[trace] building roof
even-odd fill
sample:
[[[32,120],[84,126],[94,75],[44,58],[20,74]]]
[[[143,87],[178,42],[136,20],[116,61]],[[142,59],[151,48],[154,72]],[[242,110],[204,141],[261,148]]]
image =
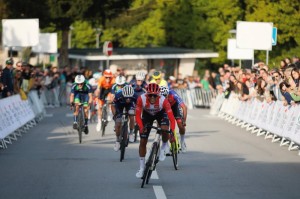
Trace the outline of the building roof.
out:
[[[108,58],[111,60],[123,60],[146,59],[163,59],[194,58],[214,58],[219,56],[218,53],[207,50],[200,50],[180,48],[168,47],[151,47],[146,48],[113,48],[113,54]],[[94,60],[106,60],[107,56],[102,53],[102,48],[97,49],[69,49],[69,58],[74,59],[81,59],[93,61]]]

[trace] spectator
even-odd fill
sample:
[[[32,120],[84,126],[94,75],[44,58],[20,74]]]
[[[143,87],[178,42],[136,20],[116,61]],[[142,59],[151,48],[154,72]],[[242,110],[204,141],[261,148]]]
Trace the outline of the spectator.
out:
[[[299,69],[300,69],[300,64],[299,57],[298,56],[294,56],[292,60],[293,60],[293,64],[295,64],[296,68]]]
[[[203,79],[201,81],[202,86],[204,90],[208,91],[213,89],[213,87],[209,84],[209,80],[210,74],[209,70],[205,70],[205,73]]]
[[[13,85],[14,89],[14,93],[20,93],[21,86],[22,82],[22,72],[20,70],[16,70],[14,77],[14,82],[13,80],[14,87]]]
[[[189,76],[188,79],[187,83],[188,85],[189,90],[190,89],[195,89],[193,88],[197,87],[197,84],[194,80],[193,76]]]
[[[282,94],[283,95],[285,100],[284,105],[293,105],[296,103],[294,102],[299,102],[300,100],[300,96],[298,96],[291,92],[290,85],[289,85],[285,82],[281,82],[279,86]]]
[[[173,76],[169,76],[168,83],[168,87],[171,89],[176,88],[177,84],[176,86],[176,78]]]
[[[6,66],[3,70],[1,78],[2,86],[3,87],[2,96],[4,98],[12,95],[13,93],[13,84],[12,69],[13,61],[10,59],[9,58],[6,62]]]
[[[291,59],[288,57],[287,57],[284,59],[288,67],[291,63]]]
[[[281,75],[279,71],[278,70],[272,73],[272,78],[274,83],[271,87],[271,91],[272,91],[276,99],[277,100],[282,101],[284,99],[280,90],[279,84],[283,81]]]
[[[284,59],[280,61],[280,69],[285,70],[287,67],[288,66],[285,60]]]

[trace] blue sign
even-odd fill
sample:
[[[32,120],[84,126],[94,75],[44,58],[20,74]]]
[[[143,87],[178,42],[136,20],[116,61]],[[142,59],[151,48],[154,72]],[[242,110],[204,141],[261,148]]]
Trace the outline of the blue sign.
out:
[[[272,46],[275,46],[277,43],[277,28],[275,27],[273,27],[272,36]]]

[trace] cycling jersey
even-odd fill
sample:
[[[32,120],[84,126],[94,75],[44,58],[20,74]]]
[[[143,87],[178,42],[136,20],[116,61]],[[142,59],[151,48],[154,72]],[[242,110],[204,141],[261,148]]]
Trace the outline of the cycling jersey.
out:
[[[121,91],[122,87],[118,86],[120,85],[114,84],[112,87],[112,91],[111,92],[112,94],[116,94],[117,92]],[[129,84],[126,82],[125,83],[123,87]]]
[[[84,82],[84,84],[81,89],[76,83],[73,84],[71,89],[71,93],[74,94],[74,102],[77,103],[82,103],[85,105],[83,106],[88,106],[89,96],[89,94],[93,92],[92,87],[86,82]]]
[[[109,82],[107,82],[105,76],[102,76],[98,81],[98,88],[108,89],[112,88],[112,87],[115,82],[115,78],[111,77]]]
[[[129,114],[134,115],[134,111],[136,102],[138,96],[136,95],[131,96],[133,97],[124,97],[122,92],[117,92],[116,94],[113,102],[115,107],[116,113],[115,119],[120,119],[122,117],[123,109],[126,108],[126,110]]]
[[[168,84],[166,80],[162,79],[161,80],[159,84],[157,85],[162,86],[168,87]],[[152,83],[156,83],[156,81],[157,80],[153,79],[149,82]]]
[[[147,88],[147,84],[144,80],[140,86],[138,84],[137,86],[136,80],[131,80],[131,82],[129,83],[133,88],[135,93],[139,96],[145,93]]]
[[[170,103],[168,101],[165,97],[161,96],[156,97],[156,100],[154,104],[152,104],[150,103],[148,97],[147,99],[147,94],[142,94],[144,95],[139,96],[137,100],[136,109],[136,121],[141,130],[144,128],[143,123],[141,116],[142,112],[155,118],[155,116],[162,112],[162,111],[166,113],[169,119],[171,124],[170,127],[173,132],[175,129],[175,119],[173,115]]]
[[[181,98],[175,91],[170,89],[167,98],[171,106],[177,105],[181,105],[184,104],[183,100]]]

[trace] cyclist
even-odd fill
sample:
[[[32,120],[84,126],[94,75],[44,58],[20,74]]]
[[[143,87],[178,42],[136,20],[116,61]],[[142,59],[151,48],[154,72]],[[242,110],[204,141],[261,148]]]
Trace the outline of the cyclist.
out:
[[[111,95],[110,95],[112,87],[115,82],[115,80],[111,71],[112,70],[107,69],[103,72],[103,76],[99,79],[98,84],[98,86],[96,90],[96,96],[98,96],[98,123],[95,130],[100,131],[101,127],[102,113],[102,106],[104,105],[106,97],[108,97],[110,101]]]
[[[127,81],[126,83],[126,78],[124,76],[120,75],[118,76],[117,76],[115,80],[115,84],[112,86],[112,94],[115,95],[119,90],[120,92],[122,88],[126,85],[128,85]]]
[[[88,84],[83,75],[77,75],[75,78],[75,83],[72,85],[70,97],[71,106],[72,110],[75,105],[74,118],[73,129],[77,129],[78,127],[77,121],[77,117],[79,113],[79,103],[82,103],[84,108],[85,121],[84,126],[84,130],[85,134],[88,134],[88,118],[89,104],[93,103],[92,102],[92,89],[90,85]]]
[[[99,72],[95,72],[97,73],[94,73],[92,78],[90,78],[88,82],[92,86],[92,90],[94,94],[93,97],[93,102],[91,107],[90,108],[90,118],[89,118],[91,121],[91,118],[96,118],[97,114],[97,108],[98,96],[94,95],[96,94],[96,90],[98,85],[99,78],[101,77],[101,73]]]
[[[150,83],[147,88],[147,93],[144,94],[138,97],[136,107],[136,121],[140,129],[140,144],[139,148],[140,164],[140,168],[136,174],[136,178],[141,178],[143,175],[145,164],[146,147],[149,135],[151,128],[147,128],[147,126],[152,125],[155,119],[163,131],[162,138],[163,143],[161,147],[161,151],[159,159],[161,162],[165,159],[167,151],[168,151],[169,147],[167,143],[168,139],[168,135],[165,131],[169,129],[169,120],[170,122],[170,128],[174,133],[175,125],[175,121],[170,104],[166,98],[160,95],[160,89],[158,84],[154,83]]]
[[[168,84],[166,80],[162,79],[162,77],[161,72],[157,71],[155,71],[152,76],[152,81],[151,79],[150,83],[155,83],[159,85],[160,86],[167,86]]]
[[[167,87],[162,86],[161,88],[160,86],[160,94],[167,98],[171,106],[172,110],[173,113],[177,123],[178,129],[179,127],[180,138],[181,148],[182,152],[186,152],[187,149],[185,141],[185,133],[186,129],[185,128],[186,124],[187,112],[187,108],[183,101],[177,93],[173,90],[169,90],[169,88]]]
[[[134,89],[135,93],[139,96],[145,93],[147,88],[147,84],[145,80],[145,73],[141,71],[136,74],[135,79],[131,80],[130,84]]]
[[[119,138],[121,130],[122,118],[123,109],[125,108],[129,115],[129,130],[130,128],[129,135],[129,140],[130,142],[134,142],[133,132],[134,126],[135,105],[137,99],[137,95],[135,95],[133,88],[129,85],[125,85],[121,90],[121,91],[116,93],[113,103],[114,103],[115,111],[114,117],[115,122],[116,142],[114,148],[115,151],[118,151],[120,147],[120,142]]]

